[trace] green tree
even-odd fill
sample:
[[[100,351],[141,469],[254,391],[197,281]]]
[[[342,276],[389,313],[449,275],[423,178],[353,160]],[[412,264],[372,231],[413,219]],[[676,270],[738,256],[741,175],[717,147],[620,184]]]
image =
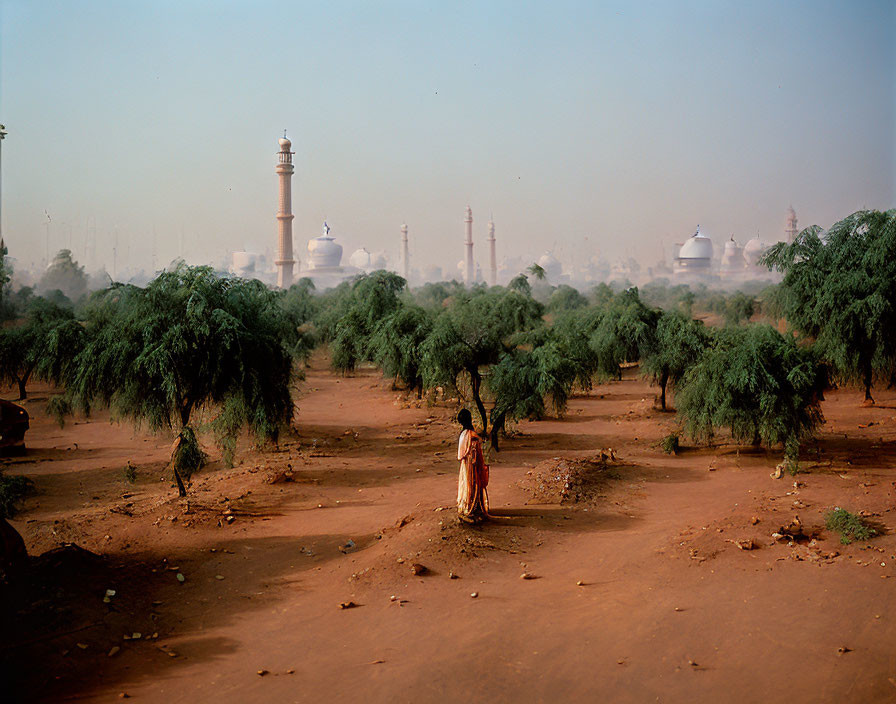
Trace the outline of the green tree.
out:
[[[226,461],[230,462],[238,433],[246,425],[257,441],[275,440],[294,414],[290,390],[293,360],[285,342],[289,337],[290,322],[278,302],[278,295],[257,281],[216,277],[211,267],[180,266],[162,273],[144,288],[119,285],[97,294],[87,318],[87,341],[66,377],[66,394],[53,406],[60,414],[77,407],[87,414],[94,405],[110,406],[116,417],[130,420],[137,425],[146,424],[151,430],[176,429],[178,435],[171,462],[180,495],[187,495],[184,481],[201,463],[202,454],[195,439],[194,418],[202,409],[216,414],[211,424]]]
[[[301,279],[285,291],[280,292],[280,304],[290,323],[290,334],[287,339],[287,343],[291,346],[294,356],[299,359],[307,361],[317,343],[317,335],[314,325],[314,321],[319,312],[319,302],[315,295],[315,286],[312,280],[306,277]]]
[[[799,346],[791,336],[784,336],[769,325],[754,325],[722,328],[715,335],[711,345],[682,377],[676,395],[678,414],[685,430],[695,441],[711,441],[718,429],[727,428],[735,442],[763,444],[769,447],[782,443],[787,458],[796,459],[801,441],[811,436],[823,421],[820,405],[827,379],[825,368],[820,364],[814,349]]]
[[[560,311],[570,310],[587,307],[588,303],[587,299],[576,289],[561,283],[551,294],[547,304],[547,310],[551,313],[556,313]]]
[[[675,389],[686,372],[698,361],[710,342],[710,338],[702,322],[694,320],[679,311],[661,313],[656,323],[655,339],[641,359],[641,372],[660,388],[660,407],[666,411],[666,392],[668,387]]]
[[[404,383],[409,390],[417,390],[418,397],[422,397],[423,387],[423,378],[421,369],[422,357],[422,345],[432,328],[434,317],[423,308],[413,305],[403,305],[378,322],[369,343],[373,360],[382,370],[384,374]]]
[[[400,294],[406,285],[406,281],[396,274],[382,270],[360,276],[353,283],[349,292],[339,300],[338,317],[333,328],[331,343],[331,361],[333,368],[344,373],[352,371],[360,361],[372,361],[373,355],[370,339],[379,321],[387,317],[401,306]]]
[[[546,276],[546,270],[537,263],[534,263],[528,267],[526,271],[536,279],[536,280],[541,281],[545,280]]]
[[[72,311],[41,298],[31,300],[27,315],[20,325],[0,329],[0,377],[6,384],[17,384],[20,400],[27,399],[27,384],[34,377],[50,381],[59,382],[67,372],[70,364],[83,345],[83,327],[75,320]]]
[[[597,373],[605,378],[621,379],[621,364],[628,362],[636,362],[652,353],[656,343],[656,325],[660,314],[658,310],[649,308],[641,302],[637,288],[633,287],[616,296],[601,315],[589,339],[589,343],[595,355]]]
[[[441,385],[456,388],[459,377],[463,374],[469,381],[472,395],[482,422],[483,432],[487,432],[488,424],[486,411],[481,394],[483,372],[500,360],[502,354],[514,348],[513,337],[516,333],[533,329],[542,323],[543,306],[519,291],[496,287],[487,291],[481,290],[466,298],[458,298],[436,319],[431,332],[422,345],[422,375],[426,389]]]
[[[562,345],[554,338],[549,329],[541,329],[534,335],[538,338],[530,349],[526,346],[516,348],[502,354],[497,364],[492,367],[487,379],[487,387],[495,402],[490,414],[491,425],[490,434],[492,446],[498,450],[499,432],[504,431],[507,420],[542,419],[550,409],[557,415],[563,414],[570,394],[577,377],[577,369],[574,361],[564,353]]]
[[[779,243],[766,253],[762,261],[770,267],[784,273],[784,277],[771,302],[792,328],[816,341],[820,355],[832,364],[836,376],[845,382],[858,382],[864,386],[866,403],[873,403],[871,389],[876,379],[892,380],[896,366],[896,270],[896,210],[884,211],[859,211],[836,223],[825,233],[815,226],[803,230],[791,244]]]
[[[748,322],[756,311],[756,302],[754,298],[740,291],[737,291],[723,299],[721,307],[721,312],[727,325],[736,325],[742,322]]]

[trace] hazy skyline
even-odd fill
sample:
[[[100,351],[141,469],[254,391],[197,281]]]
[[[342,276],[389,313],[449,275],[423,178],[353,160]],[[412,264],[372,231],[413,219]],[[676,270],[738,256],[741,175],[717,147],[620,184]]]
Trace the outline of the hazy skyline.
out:
[[[700,224],[719,246],[731,233],[742,242],[760,232],[765,240],[782,236],[787,205],[794,204],[801,226],[826,225],[862,207],[886,209],[896,204],[896,2],[684,3],[487,3],[61,2],[2,0],[0,39],[0,120],[10,132],[3,144],[3,233],[11,254],[24,266],[43,261],[49,212],[50,253],[70,244],[77,259],[92,265],[91,232],[98,259],[111,271],[113,232],[118,238],[117,267],[152,268],[153,246],[159,268],[182,252],[191,263],[217,263],[232,249],[274,250],[276,246],[276,144],[285,127],[296,151],[293,183],[294,239],[298,259],[326,217],[347,256],[358,246],[388,251],[396,265],[401,222],[409,225],[412,268],[435,264],[451,273],[463,254],[463,213],[471,205],[478,262],[485,264],[486,221],[494,213],[499,257],[533,259],[551,248],[562,261],[600,251],[610,261],[633,255],[648,266]]]

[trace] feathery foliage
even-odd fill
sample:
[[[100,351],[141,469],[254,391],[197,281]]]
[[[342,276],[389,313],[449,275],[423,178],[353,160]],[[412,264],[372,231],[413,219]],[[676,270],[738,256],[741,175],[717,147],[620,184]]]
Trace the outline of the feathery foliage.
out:
[[[831,363],[837,377],[848,382],[859,382],[864,386],[866,400],[872,402],[871,389],[875,379],[892,379],[896,367],[896,272],[896,211],[859,211],[838,222],[824,233],[816,225],[803,230],[791,244],[778,243],[762,257],[766,265],[785,274],[772,303],[790,326],[804,335],[815,339],[820,356]]]
[[[432,330],[422,345],[422,376],[425,387],[445,386],[456,388],[459,375],[468,375],[474,400],[480,415],[484,433],[488,425],[486,412],[481,396],[482,368],[496,364],[504,353],[513,348],[512,337],[515,333],[530,330],[542,323],[543,306],[519,291],[497,288],[489,290],[479,290],[468,296],[458,298],[435,320]]]
[[[0,329],[0,377],[6,384],[18,384],[19,399],[27,399],[27,384],[33,376],[58,383],[65,377],[75,357],[84,344],[84,332],[82,326],[75,320],[72,312],[42,298],[33,298],[30,303],[29,310],[23,323],[17,326]]]
[[[332,327],[331,350],[331,362],[334,369],[346,373],[352,371],[361,361],[372,361],[373,355],[370,340],[378,322],[395,311],[402,305],[399,295],[407,283],[402,277],[390,272],[380,270],[357,278],[353,283],[349,292],[340,298],[334,315],[338,316]]]
[[[662,312],[658,317],[655,330],[655,344],[649,345],[641,360],[641,372],[660,388],[660,403],[662,410],[666,410],[666,392],[668,387],[675,388],[687,370],[696,363],[709,344],[709,334],[701,323],[680,312]]]
[[[290,334],[290,323],[278,301],[278,296],[258,281],[219,277],[208,267],[180,266],[162,273],[145,288],[120,284],[96,295],[87,313],[87,342],[67,375],[65,399],[57,405],[62,412],[76,407],[87,414],[94,405],[110,406],[116,416],[156,430],[176,428],[188,442],[194,412],[205,409],[219,412],[211,424],[228,460],[239,429],[247,426],[257,441],[276,440],[282,427],[292,419],[293,407],[289,388],[292,377],[292,357],[285,343]],[[182,496],[186,491],[175,463],[175,477]],[[182,452],[196,454],[187,447]]]
[[[422,396],[423,386],[423,378],[421,369],[422,357],[422,345],[433,326],[433,317],[426,309],[413,305],[404,305],[379,321],[369,341],[373,361],[382,369],[383,373],[404,383],[409,389],[418,391],[418,396]]]
[[[762,443],[770,447],[782,442],[786,458],[797,458],[800,441],[811,436],[823,420],[819,403],[826,385],[826,372],[813,350],[798,346],[792,337],[782,335],[766,324],[724,328],[715,334],[711,345],[681,379],[676,396],[679,417],[689,435],[697,441],[711,441],[718,429],[727,428],[735,442]]]

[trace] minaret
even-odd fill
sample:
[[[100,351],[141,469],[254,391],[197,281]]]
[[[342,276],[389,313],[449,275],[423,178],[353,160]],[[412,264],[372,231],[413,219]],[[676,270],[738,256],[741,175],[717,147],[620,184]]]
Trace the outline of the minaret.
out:
[[[279,235],[278,257],[275,261],[278,271],[278,288],[288,289],[293,283],[293,267],[295,263],[293,256],[292,223],[294,216],[291,211],[291,179],[294,169],[292,161],[291,142],[287,139],[284,130],[284,137],[279,140],[280,150],[278,154],[278,163],[275,170],[279,177],[279,206],[277,215]]]
[[[402,275],[405,279],[407,281],[409,273],[408,239],[408,226],[404,223],[400,229],[402,237],[401,244],[402,244],[401,255]]]
[[[787,243],[792,243],[795,239],[798,233],[797,221],[797,217],[792,205],[788,209],[785,232],[787,239]]]
[[[464,218],[466,239],[465,238],[466,254],[466,259],[464,275],[464,284],[469,285],[473,282],[475,274],[474,268],[473,251],[472,226],[473,221],[471,208],[468,206],[466,210],[465,220]]]
[[[495,242],[495,225],[490,215],[490,219],[488,223],[488,237],[490,261],[490,285],[494,287],[497,283],[497,268]]]

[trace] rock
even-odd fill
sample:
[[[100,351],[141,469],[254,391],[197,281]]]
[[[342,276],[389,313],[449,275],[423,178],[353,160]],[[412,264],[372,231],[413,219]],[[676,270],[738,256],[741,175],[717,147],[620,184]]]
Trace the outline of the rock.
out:
[[[452,571],[450,571],[448,575],[449,579],[457,579],[459,578],[457,574]]]
[[[234,522],[235,518],[232,514],[228,515],[227,515],[225,520],[228,524],[232,524]]]
[[[218,574],[214,576],[216,580],[223,580],[226,578],[222,575]]]
[[[179,582],[184,583],[185,581],[185,577],[182,573],[178,572],[176,575],[176,578]]]
[[[111,648],[107,654],[108,657],[112,657],[117,654],[120,650],[120,647],[116,645]]]
[[[538,578],[536,576],[530,573],[526,572],[525,572],[520,575],[520,579],[526,580],[530,580]]]
[[[756,545],[752,539],[746,539],[744,540],[735,540],[734,542],[737,547],[742,550],[748,551],[756,549]]]
[[[261,669],[257,671],[257,674],[260,676],[264,676],[269,674],[269,671],[266,669]]]
[[[295,669],[287,669],[286,672],[286,674],[291,674],[289,675],[295,674]]]
[[[475,598],[474,599],[478,597],[478,592],[473,592],[470,594],[471,598]]]
[[[340,609],[348,609],[357,607],[358,605],[352,601],[347,601],[345,602],[341,602],[339,606],[340,606]]]
[[[87,644],[79,642],[75,645],[80,649],[85,650],[89,647],[88,644]]]
[[[391,595],[390,597],[390,601],[394,601],[393,602],[398,600],[398,596],[394,595]]]
[[[424,575],[429,571],[427,567],[419,563],[413,563],[411,567],[412,574],[416,576]]]
[[[842,655],[844,654],[852,651],[852,649],[846,646],[840,646],[837,651],[838,655]]]
[[[750,523],[752,525],[757,525],[760,521],[758,517],[754,516],[752,518],[751,516]]]
[[[125,699],[130,698],[130,695],[129,694],[125,692],[122,692],[118,695],[120,699]]]
[[[688,665],[690,665],[692,667],[698,667],[698,663],[696,661],[688,659]]]
[[[142,638],[142,633],[138,632],[134,632],[131,636],[132,641],[133,640],[138,640]]]
[[[581,580],[579,580],[576,582],[576,586],[585,586],[585,582]]]

